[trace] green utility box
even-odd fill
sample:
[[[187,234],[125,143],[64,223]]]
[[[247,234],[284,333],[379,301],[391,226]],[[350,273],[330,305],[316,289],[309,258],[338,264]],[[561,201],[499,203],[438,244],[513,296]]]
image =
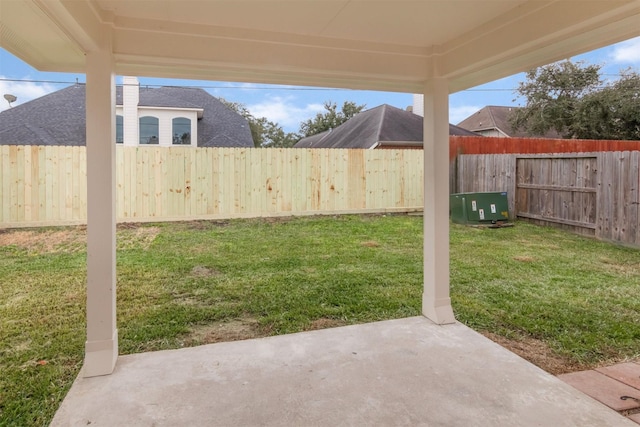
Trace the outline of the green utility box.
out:
[[[474,225],[501,225],[508,221],[509,218],[507,192],[483,192],[481,193],[459,193],[450,195],[450,212],[451,218],[454,223]]]

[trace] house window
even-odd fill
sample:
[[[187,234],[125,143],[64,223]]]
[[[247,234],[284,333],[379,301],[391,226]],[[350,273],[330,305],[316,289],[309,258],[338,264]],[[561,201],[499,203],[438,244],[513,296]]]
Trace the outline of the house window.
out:
[[[123,143],[123,116],[121,115],[116,115],[116,143]]]
[[[159,144],[159,138],[158,140],[159,130],[159,122],[158,118],[150,116],[144,116],[139,119],[139,144]]]
[[[191,145],[191,119],[182,117],[172,119],[172,123],[173,145]]]

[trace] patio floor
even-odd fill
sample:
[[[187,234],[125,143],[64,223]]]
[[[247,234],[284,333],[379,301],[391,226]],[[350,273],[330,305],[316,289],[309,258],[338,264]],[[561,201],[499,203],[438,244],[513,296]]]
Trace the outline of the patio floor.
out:
[[[52,422],[51,426],[163,426],[186,425],[253,426],[418,426],[638,426],[631,421],[461,324],[439,326],[422,317],[402,319],[251,340],[221,343],[191,348],[121,356],[114,374],[107,376],[76,380]]]

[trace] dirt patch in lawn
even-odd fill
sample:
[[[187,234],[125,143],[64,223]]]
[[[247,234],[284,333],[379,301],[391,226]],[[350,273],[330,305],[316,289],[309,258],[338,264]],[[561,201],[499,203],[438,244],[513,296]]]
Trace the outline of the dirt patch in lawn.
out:
[[[256,319],[252,318],[243,318],[226,321],[216,322],[210,324],[195,326],[183,340],[185,346],[193,346],[220,342],[235,341],[256,338],[266,336],[261,330]]]
[[[611,272],[615,274],[621,274],[627,276],[634,276],[638,274],[640,263],[621,263],[617,260],[605,257],[600,258],[601,265],[598,267]]]
[[[117,232],[117,237],[116,242],[118,250],[129,249],[137,249],[139,248],[147,250],[160,232],[160,228],[153,226],[151,227],[146,227],[128,228],[122,229]]]
[[[205,266],[194,266],[191,271],[191,275],[197,277],[211,277],[216,276],[221,274],[219,271],[213,268]]]
[[[225,227],[231,224],[229,220],[194,220],[192,221],[188,221],[184,223],[185,227],[188,229],[201,231],[208,230],[219,227]]]
[[[534,364],[549,373],[556,375],[578,371],[585,368],[568,359],[554,353],[552,349],[544,342],[531,337],[527,337],[515,340],[488,332],[482,332],[483,335],[505,348]]]
[[[13,246],[26,251],[30,254],[73,253],[86,251],[87,237],[86,225],[61,229],[29,230],[11,230],[0,233],[0,246]],[[117,249],[124,249],[140,248],[147,249],[155,239],[160,231],[160,227],[151,227],[133,226],[128,223],[123,226],[118,225],[117,240]]]
[[[346,324],[344,321],[336,319],[326,318],[320,318],[311,322],[309,326],[304,330],[315,330],[345,326]]]
[[[374,241],[365,241],[361,243],[362,246],[367,247],[376,248],[374,247],[379,247],[380,245],[378,242]]]
[[[0,246],[14,246],[20,249],[26,250],[29,254],[42,254],[58,252],[71,253],[78,252],[86,249],[86,227],[75,227],[61,230],[46,230],[42,231],[28,230],[14,230],[0,234]]]
[[[525,255],[517,255],[519,256],[515,256],[512,258],[516,261],[523,262],[531,262],[535,261],[535,258]]]
[[[209,324],[194,326],[188,334],[184,336],[183,340],[184,346],[194,346],[220,342],[234,341],[264,337],[273,335],[269,327],[261,327],[255,318],[247,317],[244,318],[215,322]],[[337,327],[347,325],[344,321],[335,319],[325,318],[313,320],[305,330],[309,331]]]

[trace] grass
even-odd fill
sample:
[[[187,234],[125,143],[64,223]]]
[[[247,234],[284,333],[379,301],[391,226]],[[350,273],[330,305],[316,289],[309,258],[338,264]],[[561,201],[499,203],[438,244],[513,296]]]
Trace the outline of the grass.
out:
[[[118,227],[118,322],[121,354],[148,351],[419,315],[422,289],[422,217],[400,216],[354,216],[298,218],[287,220],[250,220],[174,223]],[[551,229],[518,222],[517,227],[495,230],[451,226],[451,290],[456,318],[554,373],[639,357],[640,351],[640,252]],[[85,231],[81,228],[0,231],[0,425],[47,425],[79,370],[83,358],[85,281]]]
[[[560,371],[584,368],[640,356],[640,250],[622,247],[571,234],[555,229],[519,223],[515,228],[493,231],[453,227],[451,235],[452,258],[451,269],[452,295],[454,308],[460,321],[477,330],[490,332],[515,341],[536,340],[543,342],[553,353],[566,361]]]

